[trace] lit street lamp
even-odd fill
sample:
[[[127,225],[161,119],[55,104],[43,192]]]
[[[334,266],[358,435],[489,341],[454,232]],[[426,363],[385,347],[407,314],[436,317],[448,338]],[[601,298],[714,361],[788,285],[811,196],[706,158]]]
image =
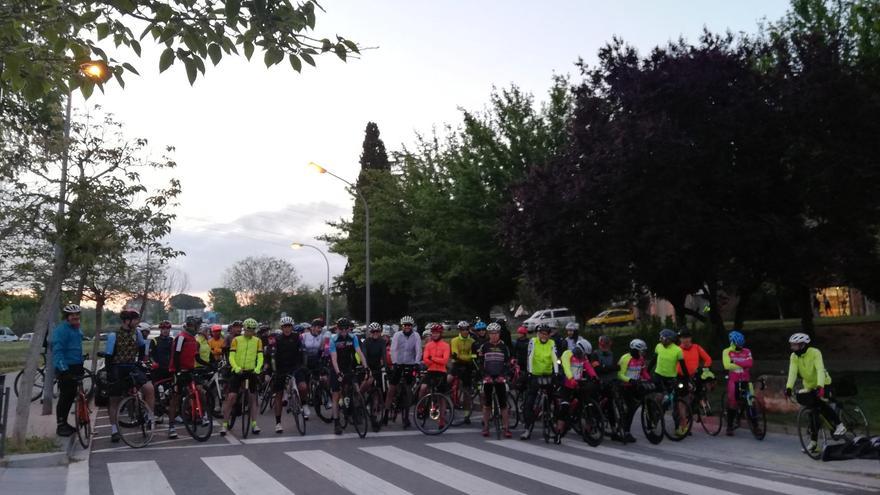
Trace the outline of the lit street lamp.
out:
[[[321,174],[327,174],[341,181],[349,186],[349,193],[360,199],[364,207],[365,215],[365,306],[365,324],[371,323],[371,313],[370,270],[370,231],[369,208],[365,198],[354,184],[339,176],[331,172],[314,162],[310,162],[308,166]]]
[[[314,245],[299,243],[291,243],[291,248],[297,250],[306,247],[314,249],[321,254],[325,261],[327,270],[326,276],[325,311],[325,325],[330,326],[330,270],[329,261],[325,253],[320,249]]]

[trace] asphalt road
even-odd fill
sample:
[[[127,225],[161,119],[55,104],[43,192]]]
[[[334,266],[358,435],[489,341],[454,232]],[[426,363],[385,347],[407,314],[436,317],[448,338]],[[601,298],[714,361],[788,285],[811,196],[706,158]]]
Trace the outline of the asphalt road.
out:
[[[180,426],[178,440],[167,440],[166,425],[157,426],[157,433],[151,446],[135,450],[121,444],[110,444],[106,410],[100,412],[89,468],[90,493],[126,495],[151,494],[338,494],[342,493],[391,494],[416,493],[420,495],[463,493],[482,495],[580,493],[623,494],[788,494],[799,495],[880,493],[880,464],[875,461],[818,462],[801,455],[796,437],[770,434],[762,443],[743,433],[734,438],[710,437],[698,431],[682,442],[651,445],[637,432],[638,443],[624,446],[607,440],[595,449],[574,436],[566,437],[561,445],[546,444],[538,433],[529,441],[484,439],[474,427],[452,428],[442,435],[431,437],[393,425],[377,434],[371,432],[362,440],[350,430],[338,437],[315,416],[307,423],[307,436],[299,436],[289,418],[284,418],[285,434],[274,434],[274,418],[266,414],[259,419],[263,433],[238,440],[239,428],[223,439],[216,434],[206,443],[194,442]]]

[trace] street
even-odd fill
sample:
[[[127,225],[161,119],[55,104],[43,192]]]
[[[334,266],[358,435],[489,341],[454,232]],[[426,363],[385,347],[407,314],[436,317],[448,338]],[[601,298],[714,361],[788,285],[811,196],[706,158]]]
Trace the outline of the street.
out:
[[[440,436],[428,437],[415,430],[403,431],[396,424],[360,440],[350,428],[340,437],[313,415],[307,426],[307,436],[299,436],[289,418],[283,418],[285,434],[274,434],[274,418],[267,414],[260,417],[261,433],[239,441],[240,427],[222,439],[216,432],[207,443],[194,442],[180,426],[178,440],[167,440],[167,425],[158,425],[152,445],[137,451],[122,444],[110,444],[106,411],[101,409],[89,467],[90,493],[119,495],[187,493],[282,494],[335,494],[339,493],[428,494],[463,493],[483,495],[549,493],[652,494],[675,493],[702,494],[747,494],[779,493],[800,495],[877,493],[880,489],[880,466],[876,461],[816,462],[800,453],[796,437],[770,433],[762,443],[741,431],[733,438],[708,436],[698,431],[680,443],[665,441],[658,446],[651,445],[636,431],[637,443],[624,446],[606,439],[597,449],[570,435],[559,445],[545,444],[537,431],[528,443],[515,439],[483,439],[476,426],[450,429]]]

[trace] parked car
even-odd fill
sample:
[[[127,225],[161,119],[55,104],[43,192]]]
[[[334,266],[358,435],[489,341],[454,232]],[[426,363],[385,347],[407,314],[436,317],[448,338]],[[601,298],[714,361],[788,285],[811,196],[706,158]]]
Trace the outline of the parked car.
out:
[[[561,329],[568,323],[576,321],[574,314],[568,308],[554,308],[550,309],[545,309],[537,311],[522,323],[530,330],[534,330],[539,324],[547,324]]]
[[[621,326],[633,325],[636,321],[636,317],[634,311],[630,309],[622,308],[620,309],[607,309],[596,316],[588,320],[587,325],[594,328],[599,327],[612,326],[616,325]]]
[[[19,340],[19,338],[10,328],[6,327],[0,327],[0,342],[15,342]]]
[[[28,332],[21,335],[19,339],[21,341],[31,341],[33,337],[33,333],[32,332]]]
[[[457,330],[457,321],[453,320],[443,320],[442,325],[444,329],[445,332],[453,331]]]

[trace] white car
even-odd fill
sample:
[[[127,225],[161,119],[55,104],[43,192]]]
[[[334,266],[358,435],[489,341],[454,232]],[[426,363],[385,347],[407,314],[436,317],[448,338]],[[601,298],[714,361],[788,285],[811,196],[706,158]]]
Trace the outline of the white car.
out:
[[[0,327],[0,342],[15,342],[19,340],[19,338],[10,328],[4,327]]]
[[[558,329],[562,330],[567,323],[576,321],[574,314],[568,308],[552,308],[537,311],[522,323],[530,330],[534,330],[539,324],[547,324]]]

